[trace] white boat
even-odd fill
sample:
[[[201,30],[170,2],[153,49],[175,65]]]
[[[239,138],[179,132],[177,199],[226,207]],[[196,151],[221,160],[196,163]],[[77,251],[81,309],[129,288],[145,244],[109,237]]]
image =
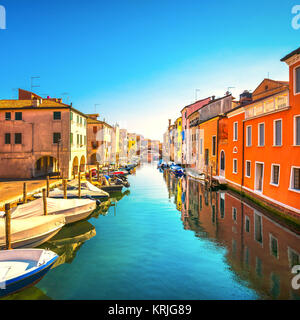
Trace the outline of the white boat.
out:
[[[6,296],[24,289],[33,285],[40,281],[51,268],[58,258],[58,255],[51,251],[40,249],[18,249],[16,250],[6,250],[0,251],[0,297]]]
[[[91,197],[95,199],[103,200],[107,200],[109,197],[109,193],[106,192],[98,188],[89,182],[85,181],[81,183],[81,197]],[[67,198],[70,199],[78,198],[78,183],[77,181],[73,181],[67,185]],[[64,199],[64,194],[63,189],[64,188],[60,187],[49,192],[49,197],[53,198]],[[34,195],[35,198],[41,198],[43,193],[39,193]]]
[[[11,244],[13,249],[20,248],[31,248],[36,247],[47,241],[60,231],[65,224],[65,215],[50,215],[46,216],[40,216],[32,217],[24,219],[11,219]],[[5,248],[6,244],[5,222],[5,218],[1,217],[0,220],[0,250]]]
[[[96,201],[88,199],[59,199],[47,198],[47,215],[53,215],[62,214],[65,216],[65,220],[66,224],[73,223],[84,219],[88,217],[96,208]],[[44,213],[43,208],[43,199],[40,198],[31,202],[24,204],[12,209],[11,215],[12,219],[25,219],[31,217],[39,216],[43,216]]]
[[[205,175],[206,174],[202,173],[201,174],[197,172],[194,170],[190,169],[186,169],[186,174],[191,177],[198,180],[203,180],[201,181],[205,180]]]

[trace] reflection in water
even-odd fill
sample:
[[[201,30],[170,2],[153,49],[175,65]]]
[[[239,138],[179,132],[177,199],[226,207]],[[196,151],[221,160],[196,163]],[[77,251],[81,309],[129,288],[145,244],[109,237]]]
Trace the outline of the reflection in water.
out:
[[[241,201],[240,196],[230,191],[208,192],[204,185],[190,177],[176,178],[165,170],[163,176],[169,191],[169,199],[173,199],[177,209],[181,214],[181,218],[185,229],[194,231],[196,237],[207,238],[226,248],[227,252],[226,256],[227,262],[238,278],[247,282],[248,286],[256,290],[262,298],[271,299],[300,299],[299,292],[292,289],[291,284],[292,277],[291,270],[292,266],[300,263],[300,236],[298,230],[292,230],[288,227],[278,223],[268,213],[246,200]]]
[[[1,299],[0,300],[19,300],[24,299],[25,295],[26,296],[26,300],[53,300],[45,294],[42,290],[36,287],[31,287],[25,290],[14,294],[3,298]]]
[[[73,224],[65,226],[60,232],[47,242],[40,247],[49,249],[53,251],[60,256],[52,268],[54,268],[62,264],[67,263],[72,263],[73,259],[75,258],[76,254],[85,241],[89,240],[96,235],[96,231],[93,225],[87,221],[80,221]]]

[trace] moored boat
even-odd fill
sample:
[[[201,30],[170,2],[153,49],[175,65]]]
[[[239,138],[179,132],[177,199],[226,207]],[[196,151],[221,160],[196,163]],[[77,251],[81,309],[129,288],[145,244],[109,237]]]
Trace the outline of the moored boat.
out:
[[[51,268],[58,258],[58,255],[51,251],[40,249],[18,249],[16,250],[6,250],[0,251],[0,297],[6,296],[24,289],[33,285],[40,281]]]
[[[24,219],[11,219],[11,245],[13,249],[22,248],[31,248],[36,247],[47,241],[60,231],[65,224],[65,215],[48,215],[46,216],[32,217]],[[0,220],[0,250],[5,248],[6,244],[5,223],[5,219],[3,216]]]
[[[65,220],[66,224],[73,223],[84,219],[88,217],[96,207],[96,203],[94,200],[86,199],[61,199],[47,198],[47,215],[53,215],[62,214],[65,216]],[[40,198],[12,209],[11,215],[12,219],[22,219],[37,216],[43,216],[43,199]]]

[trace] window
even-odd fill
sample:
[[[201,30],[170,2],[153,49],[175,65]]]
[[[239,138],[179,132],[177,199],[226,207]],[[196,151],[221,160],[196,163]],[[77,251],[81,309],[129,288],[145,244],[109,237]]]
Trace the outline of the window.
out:
[[[97,126],[93,126],[93,133],[97,133]]]
[[[248,216],[246,216],[245,219],[245,230],[248,234],[250,231],[250,220]]]
[[[70,120],[73,121],[73,112],[70,112]]]
[[[300,145],[300,116],[296,116],[295,119],[295,124],[294,122],[295,130],[294,128],[295,132],[295,145]]]
[[[61,112],[53,112],[53,119],[56,120],[61,120]]]
[[[252,126],[247,126],[246,131],[246,146],[248,146],[248,147],[252,145]]]
[[[82,124],[82,117],[80,117],[80,124]]]
[[[212,155],[215,156],[216,154],[216,136],[213,136],[212,139]]]
[[[22,134],[20,133],[15,133],[15,144],[22,144]]]
[[[15,115],[15,120],[22,120],[22,112],[16,112]]]
[[[280,166],[278,165],[272,164],[271,169],[272,170],[271,173],[271,184],[278,186],[279,184],[279,178]]]
[[[60,142],[61,138],[61,133],[53,133],[53,143],[56,144]]]
[[[70,133],[70,144],[73,145],[73,133]]]
[[[282,144],[282,121],[281,119],[279,120],[275,120],[274,123],[274,146],[281,146]]]
[[[292,167],[291,174],[291,184],[290,188],[291,190],[300,192],[300,167]]]
[[[233,126],[234,124],[233,131],[233,141],[237,141],[238,139],[238,122],[234,122]]]
[[[203,152],[203,140],[201,137],[200,142],[200,153],[202,156]]]
[[[258,126],[258,146],[264,146],[265,142],[265,132],[264,123],[260,123]]]
[[[11,134],[9,133],[5,133],[5,144],[11,144]]]
[[[232,217],[235,222],[237,219],[237,209],[234,207],[232,207]]]
[[[77,123],[79,123],[79,116],[77,114]]]
[[[270,251],[271,255],[272,255],[277,258],[278,258],[278,241],[274,236],[270,234]]]
[[[233,159],[233,173],[237,173],[237,159]]]
[[[261,244],[263,243],[262,228],[262,217],[259,215],[255,213],[254,218],[254,224],[255,236],[255,240]]]
[[[225,195],[224,193],[220,193],[220,215],[223,220],[225,216]]]
[[[246,177],[250,178],[251,176],[251,161],[248,161],[247,159],[246,164]]]
[[[87,143],[87,138],[88,137],[84,136],[84,145],[88,144]]]
[[[77,145],[79,145],[79,134],[77,134]]]
[[[80,135],[80,145],[82,145],[82,135]]]
[[[300,93],[300,67],[299,67],[295,69],[295,93]]]
[[[6,112],[5,115],[5,120],[11,120],[11,112]]]
[[[205,149],[205,165],[208,166],[209,162],[209,149]]]

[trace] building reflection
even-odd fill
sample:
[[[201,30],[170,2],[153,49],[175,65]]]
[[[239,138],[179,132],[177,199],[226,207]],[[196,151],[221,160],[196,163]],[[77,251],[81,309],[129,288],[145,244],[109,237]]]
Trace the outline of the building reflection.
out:
[[[181,218],[184,228],[195,232],[195,236],[208,238],[227,249],[226,258],[228,263],[239,279],[246,282],[248,286],[256,290],[262,298],[271,299],[300,299],[300,290],[292,290],[291,281],[294,276],[291,272],[292,265],[300,264],[300,235],[299,230],[295,230],[279,221],[268,212],[245,200],[241,201],[240,196],[230,191],[209,192],[202,183],[188,177],[179,179],[165,171],[164,176],[169,190],[170,198],[174,197],[175,206],[181,213]]]

